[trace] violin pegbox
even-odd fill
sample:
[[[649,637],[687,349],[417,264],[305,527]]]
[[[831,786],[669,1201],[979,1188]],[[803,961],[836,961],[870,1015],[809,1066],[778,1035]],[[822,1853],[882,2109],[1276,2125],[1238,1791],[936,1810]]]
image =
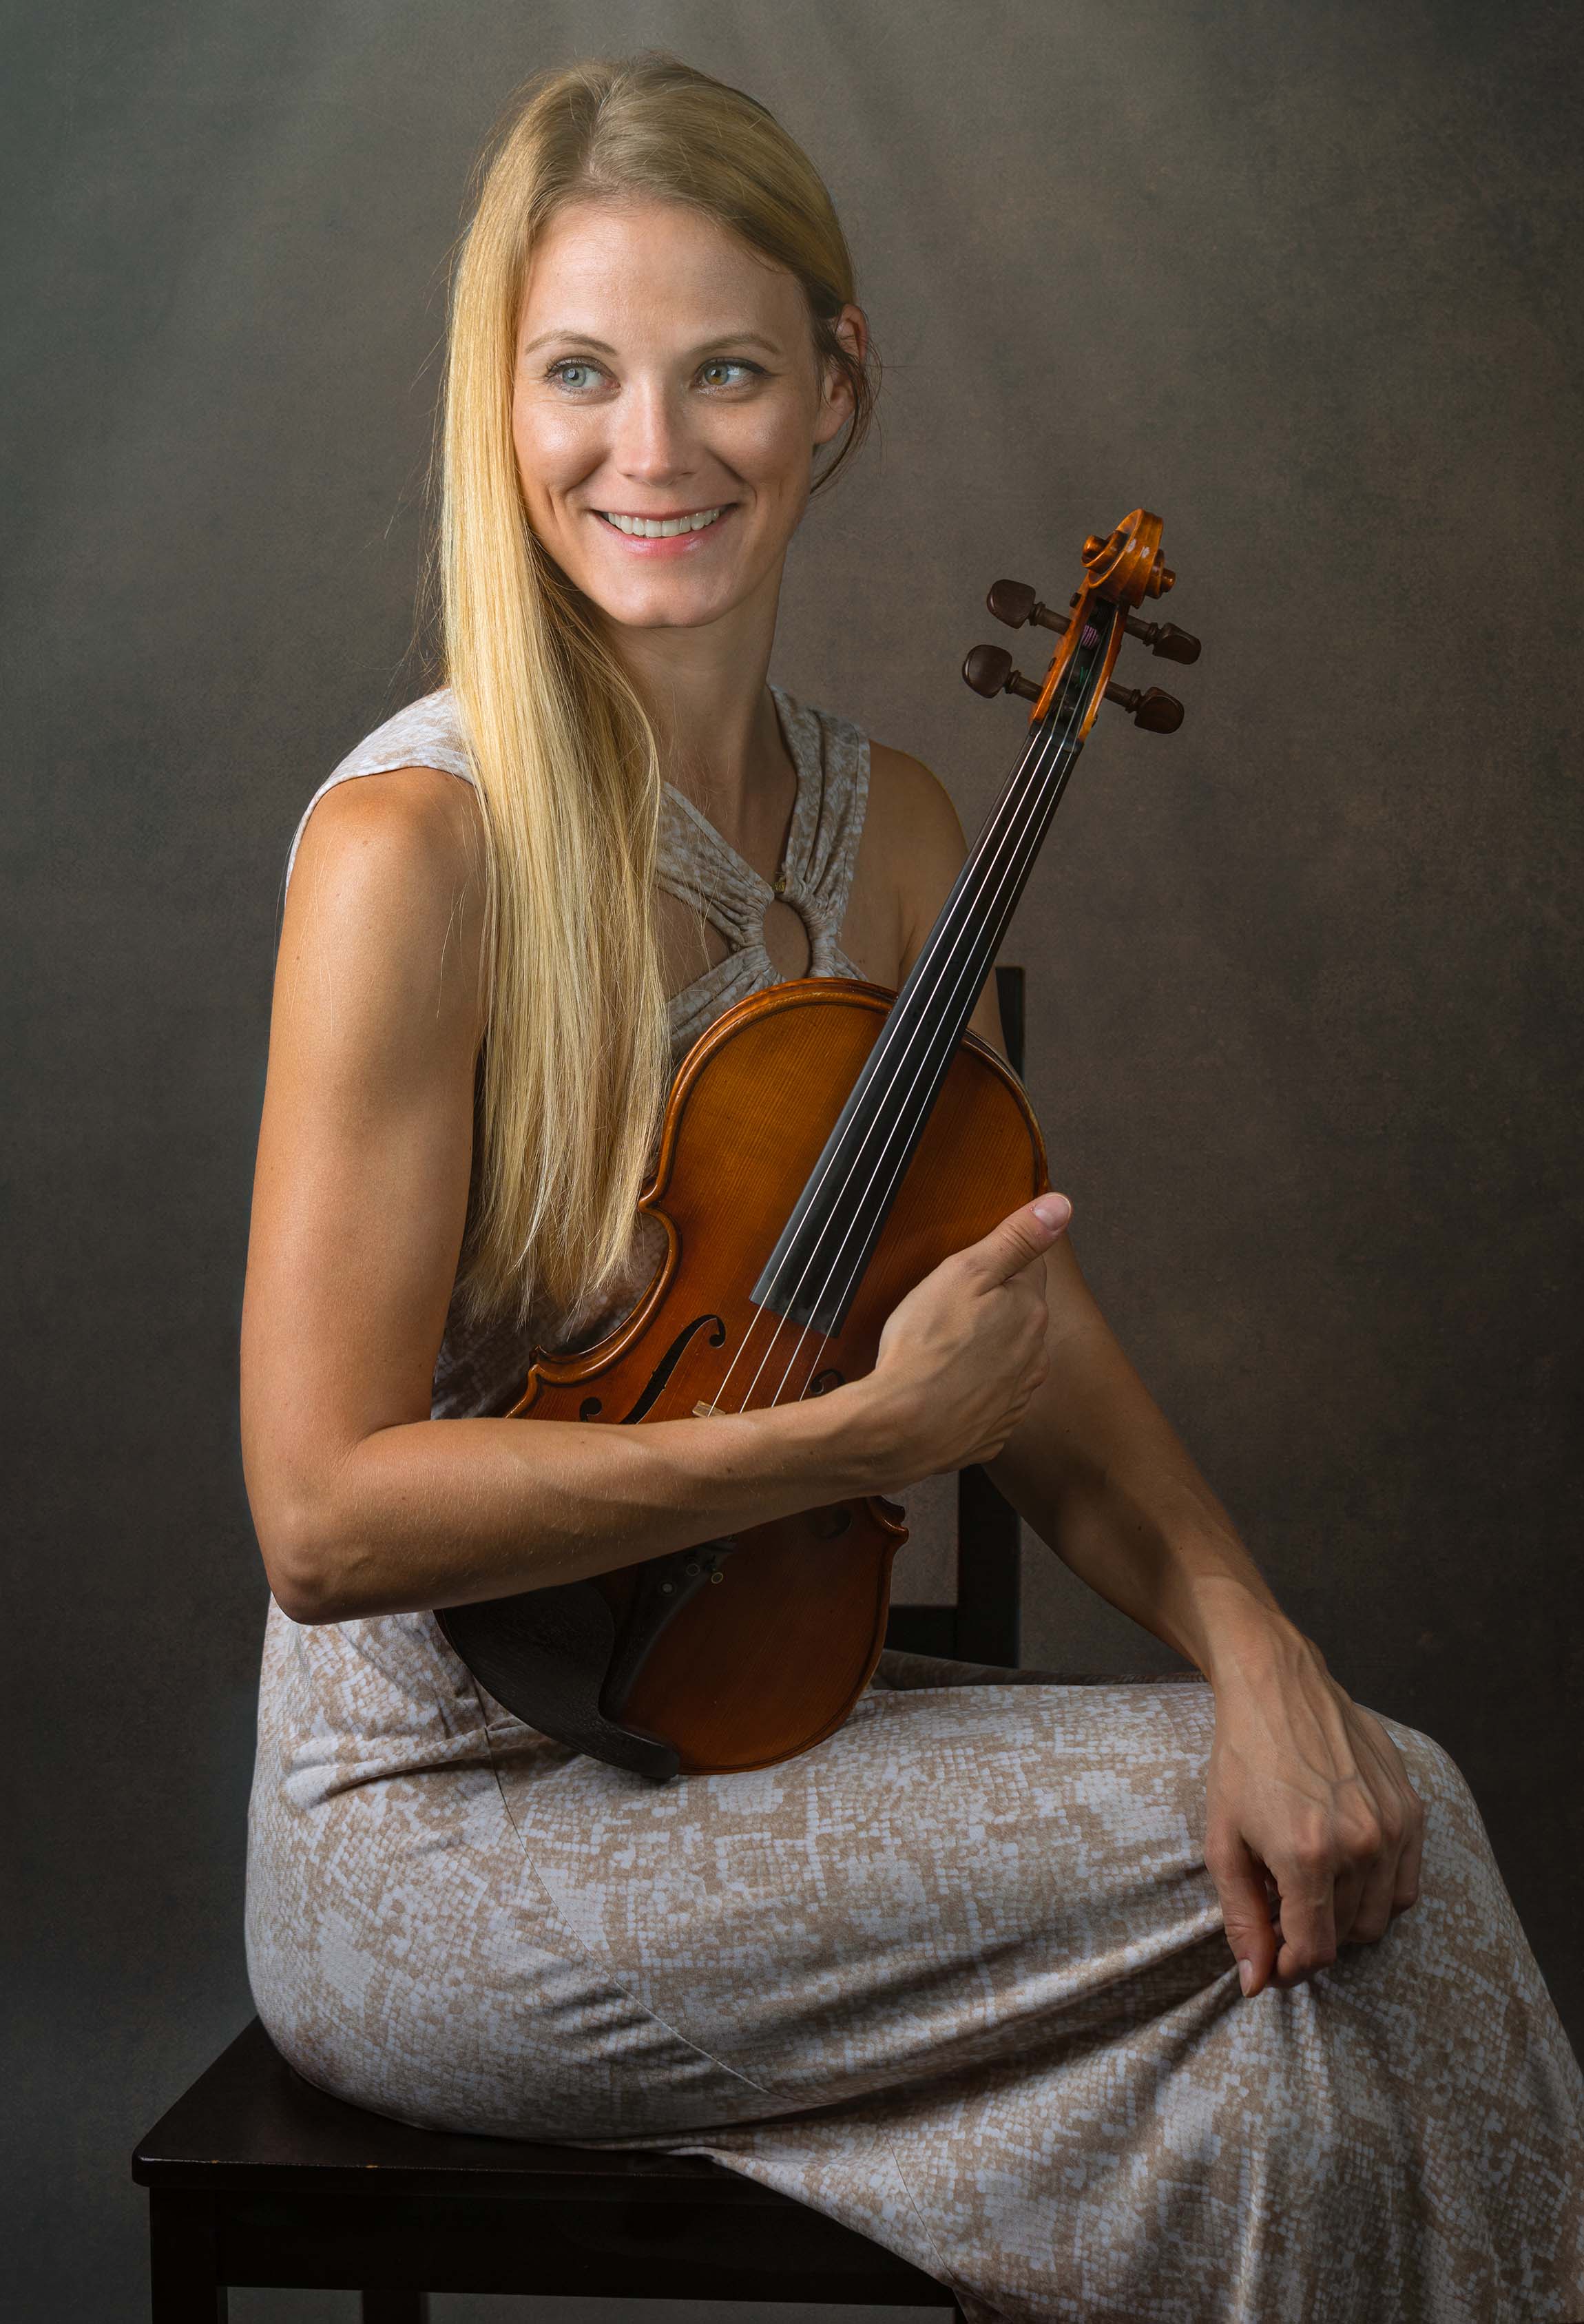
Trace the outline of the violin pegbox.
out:
[[[994,583],[986,602],[993,616],[1014,629],[1028,625],[1054,632],[1061,641],[1043,682],[1018,671],[1006,650],[988,644],[972,649],[962,666],[964,681],[987,698],[1005,690],[1034,703],[1031,723],[1037,723],[1052,706],[1080,641],[1093,634],[1090,614],[1098,603],[1112,608],[1110,640],[1102,671],[1081,719],[1080,733],[1086,733],[1101,698],[1120,707],[1146,732],[1170,733],[1181,725],[1184,709],[1177,698],[1159,688],[1134,689],[1110,681],[1110,673],[1124,636],[1135,638],[1154,655],[1185,666],[1198,660],[1201,641],[1173,624],[1140,620],[1136,610],[1147,598],[1159,598],[1173,587],[1176,576],[1165,563],[1160,547],[1161,520],[1137,509],[1106,536],[1090,534],[1082,549],[1085,577],[1064,613],[1040,602],[1030,586],[1006,578]]]

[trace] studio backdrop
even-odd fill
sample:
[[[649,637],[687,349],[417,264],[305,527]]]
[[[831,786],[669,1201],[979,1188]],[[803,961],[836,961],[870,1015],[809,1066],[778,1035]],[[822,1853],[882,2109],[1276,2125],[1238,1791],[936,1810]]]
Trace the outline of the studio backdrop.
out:
[[[1580,34],[1567,5],[1139,0],[1105,8],[981,0],[182,0],[35,5],[7,12],[4,689],[7,1073],[7,1907],[5,2312],[21,2324],[129,2324],[143,2312],[141,2219],[124,2160],[133,2139],[249,2015],[239,1927],[253,1701],[265,1593],[239,1476],[235,1350],[285,845],[311,788],[363,733],[434,680],[412,619],[447,271],[474,153],[518,81],[572,55],[661,45],[758,95],[811,151],[843,215],[886,371],[879,441],[811,514],[794,552],[776,677],[935,767],[972,828],[1012,762],[1022,713],[966,693],[957,673],[1001,575],[1064,603],[1082,537],[1142,503],[1165,517],[1174,619],[1205,640],[1179,735],[1153,738],[1103,713],[1007,946],[1027,971],[1028,1075],[1082,1261],[1119,1332],[1294,1612],[1358,1698],[1435,1734],[1468,1773],[1517,1904],[1576,2041],[1581,2031],[1578,1191]],[[1024,1660],[1059,1672],[1163,1668],[1172,1658],[1027,1545]],[[939,1586],[927,1547],[898,1570],[903,1597]],[[1174,680],[1135,649],[1124,678]]]

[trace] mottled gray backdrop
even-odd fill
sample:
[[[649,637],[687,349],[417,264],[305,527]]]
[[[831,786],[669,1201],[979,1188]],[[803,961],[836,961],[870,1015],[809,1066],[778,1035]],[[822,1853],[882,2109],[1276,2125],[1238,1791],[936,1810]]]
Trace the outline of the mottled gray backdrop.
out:
[[[234,1356],[278,892],[293,818],[331,762],[421,683],[409,648],[446,265],[477,143],[520,77],[582,51],[663,43],[768,101],[824,167],[849,228],[887,370],[882,442],[809,522],[795,556],[778,675],[936,766],[972,824],[1011,759],[1019,714],[967,696],[956,674],[997,574],[1067,591],[1078,540],[1141,500],[1165,514],[1178,619],[1207,640],[1178,739],[1141,737],[1114,715],[1086,758],[1008,947],[1029,969],[1031,1078],[1082,1254],[1110,1313],[1294,1608],[1358,1694],[1436,1733],[1467,1768],[1543,1966],[1581,2027],[1577,1108],[1581,18],[1570,5],[1266,1],[589,0],[584,6],[402,0],[38,0],[7,11],[5,687],[10,1331],[6,1945],[14,1950],[4,2310],[30,2324],[125,2324],[143,2311],[142,2227],[124,2152],[248,2013],[239,1930],[251,1703],[264,1596],[238,1476]],[[1069,1668],[1139,1666],[1151,1646],[1036,1555],[1029,1559],[1027,1657]],[[234,2315],[343,2318],[347,2301],[247,2294]],[[530,2309],[447,2301],[447,2324]],[[1127,677],[1173,678],[1134,649]]]

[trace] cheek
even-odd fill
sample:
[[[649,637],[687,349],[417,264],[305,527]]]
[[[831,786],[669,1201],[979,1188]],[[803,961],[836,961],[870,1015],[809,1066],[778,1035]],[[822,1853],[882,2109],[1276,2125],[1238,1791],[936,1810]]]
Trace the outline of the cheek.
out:
[[[524,494],[530,507],[540,508],[548,498],[578,482],[602,456],[598,432],[593,413],[520,400],[514,407],[512,429],[518,471]]]
[[[767,400],[760,404],[745,406],[731,416],[732,427],[722,429],[717,438],[722,456],[743,477],[769,493],[779,487],[791,495],[806,492],[809,479],[812,438],[807,416],[792,401]]]

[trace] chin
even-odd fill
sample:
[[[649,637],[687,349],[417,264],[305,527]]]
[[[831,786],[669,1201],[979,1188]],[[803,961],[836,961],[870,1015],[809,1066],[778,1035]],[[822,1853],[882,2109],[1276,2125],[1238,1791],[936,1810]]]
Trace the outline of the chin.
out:
[[[749,594],[746,590],[657,587],[634,590],[585,590],[608,621],[619,622],[623,630],[700,630],[711,621],[718,621]]]
[[[632,629],[667,628],[686,629],[706,625],[723,617],[751,593],[751,584],[745,579],[738,587],[714,577],[706,586],[683,576],[635,576],[612,586],[603,575],[573,576],[581,591],[610,622]]]

